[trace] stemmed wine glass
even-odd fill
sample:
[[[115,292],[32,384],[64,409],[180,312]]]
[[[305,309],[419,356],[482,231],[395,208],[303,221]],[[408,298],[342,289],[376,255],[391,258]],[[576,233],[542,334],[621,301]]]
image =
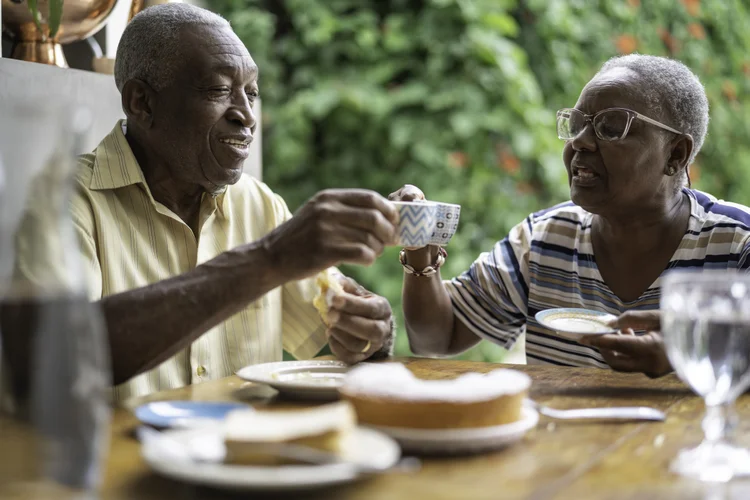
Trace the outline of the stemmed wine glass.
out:
[[[666,275],[662,282],[661,292],[662,328],[667,354],[678,376],[705,400],[706,412],[703,420],[704,440],[695,448],[682,450],[671,464],[671,470],[681,475],[707,481],[725,482],[734,477],[750,475],[750,451],[735,445],[731,433],[737,418],[734,408],[735,399],[750,386],[750,275],[732,271],[708,271],[702,272],[678,270]]]

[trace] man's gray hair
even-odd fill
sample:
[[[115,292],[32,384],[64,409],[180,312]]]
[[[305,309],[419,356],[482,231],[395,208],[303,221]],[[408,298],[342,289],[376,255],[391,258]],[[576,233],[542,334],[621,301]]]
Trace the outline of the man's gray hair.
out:
[[[170,85],[181,59],[180,42],[180,33],[183,28],[198,25],[218,27],[229,27],[228,21],[213,12],[185,3],[168,3],[150,7],[137,14],[126,26],[117,49],[114,74],[117,87],[121,92],[126,82],[132,79],[139,79],[149,84],[157,92]]]
[[[638,74],[643,84],[643,93],[650,108],[659,113],[664,112],[671,121],[666,124],[692,136],[694,141],[694,149],[687,165],[691,164],[703,145],[709,121],[709,106],[704,87],[696,75],[683,63],[669,58],[637,54],[632,54],[610,58],[596,74],[599,75],[615,68],[626,68]]]

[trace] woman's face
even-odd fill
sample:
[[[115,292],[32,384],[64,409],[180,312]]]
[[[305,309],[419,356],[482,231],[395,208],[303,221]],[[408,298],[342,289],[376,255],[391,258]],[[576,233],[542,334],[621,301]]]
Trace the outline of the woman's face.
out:
[[[577,137],[566,142],[563,157],[568,175],[572,201],[592,213],[603,215],[632,213],[653,204],[655,200],[674,193],[674,184],[678,177],[670,177],[665,174],[672,149],[670,142],[676,138],[676,134],[665,131],[642,120],[634,119],[625,139],[610,142],[601,140],[597,137],[590,123]],[[590,81],[583,90],[574,108],[590,116],[607,108],[619,107],[632,110],[671,126],[669,118],[649,108],[641,97],[640,84],[637,74],[625,68],[617,68],[600,75]]]

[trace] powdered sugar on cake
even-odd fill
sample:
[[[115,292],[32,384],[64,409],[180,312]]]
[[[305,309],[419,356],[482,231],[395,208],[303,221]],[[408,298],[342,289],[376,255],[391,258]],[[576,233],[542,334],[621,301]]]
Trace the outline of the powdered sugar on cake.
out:
[[[276,442],[325,433],[331,431],[353,428],[356,424],[356,417],[352,408],[348,403],[338,402],[317,407],[293,411],[256,411],[252,409],[243,409],[230,412],[224,422],[226,437],[234,440]]]
[[[493,399],[501,396],[518,394],[529,389],[532,380],[525,374],[511,369],[498,369],[486,374],[470,373],[448,380],[423,380],[416,377],[404,365],[396,363],[386,363],[384,364],[363,364],[352,369],[346,376],[342,391],[350,394],[415,401],[473,402]]]

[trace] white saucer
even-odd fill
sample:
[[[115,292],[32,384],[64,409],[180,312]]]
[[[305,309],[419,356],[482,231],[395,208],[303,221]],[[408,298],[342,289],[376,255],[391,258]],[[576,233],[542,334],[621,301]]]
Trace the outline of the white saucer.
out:
[[[465,429],[415,429],[378,426],[372,427],[395,439],[405,451],[424,454],[447,454],[476,453],[501,448],[521,440],[528,431],[536,426],[540,416],[533,408],[523,407],[521,420],[510,424],[489,427]]]
[[[342,386],[344,378],[350,367],[346,363],[335,360],[308,360],[306,361],[292,361],[268,363],[248,366],[239,370],[236,375],[247,381],[269,385],[284,395],[295,398],[306,399],[338,399],[338,388]]]
[[[350,482],[365,477],[349,464],[312,465],[256,466],[229,465],[221,462],[225,454],[221,428],[207,429],[208,428],[171,430],[163,432],[169,441],[177,441],[180,445],[196,451],[202,450],[204,455],[219,461],[193,461],[188,457],[175,453],[174,446],[161,442],[158,436],[142,442],[142,455],[147,464],[156,472],[167,477],[193,484],[223,489],[242,490],[287,491],[305,490]],[[343,457],[355,463],[377,467],[391,467],[400,459],[399,447],[394,440],[374,430],[358,427],[347,442]]]
[[[569,340],[578,341],[587,336],[597,336],[616,333],[616,329],[607,326],[608,322],[618,318],[614,315],[594,310],[575,308],[557,308],[540,311],[535,315],[535,319],[544,327],[554,331],[560,336]]]

